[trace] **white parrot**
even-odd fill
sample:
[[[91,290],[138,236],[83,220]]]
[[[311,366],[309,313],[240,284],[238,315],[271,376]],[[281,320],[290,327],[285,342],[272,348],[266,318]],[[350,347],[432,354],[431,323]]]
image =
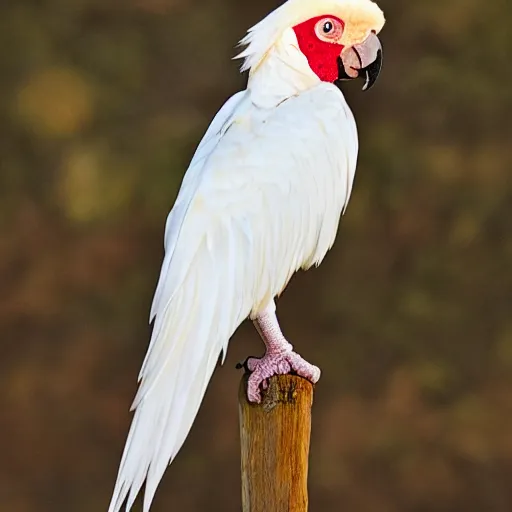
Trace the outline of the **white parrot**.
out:
[[[241,43],[247,47],[238,57],[245,59],[241,70],[250,72],[246,89],[233,95],[218,112],[200,143],[186,173],[175,204],[168,217],[165,230],[165,256],[150,315],[154,323],[150,344],[139,377],[140,386],[132,407],[135,411],[108,512],[118,512],[126,499],[128,512],[145,481],[144,512],[148,512],[164,471],[176,455],[189,432],[220,354],[224,358],[230,337],[243,320],[250,316],[266,346],[265,356],[245,361],[249,371],[248,400],[259,402],[261,387],[271,375],[292,371],[316,383],[321,371],[296,354],[280,330],[274,301],[297,270],[319,264],[333,244],[340,217],[347,206],[355,173],[358,145],[355,121],[339,87],[341,80],[363,76],[366,90],[375,82],[380,70],[383,55],[377,35],[385,23],[381,9],[372,0],[288,0],[247,32]]]

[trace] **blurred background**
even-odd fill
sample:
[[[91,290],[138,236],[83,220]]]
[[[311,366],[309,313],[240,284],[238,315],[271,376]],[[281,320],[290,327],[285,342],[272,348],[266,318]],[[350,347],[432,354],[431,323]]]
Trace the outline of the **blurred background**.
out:
[[[359,83],[346,85],[346,93],[359,125],[361,154],[354,192],[335,246],[319,269],[297,275],[278,304],[284,331],[302,354],[324,370],[315,395],[310,473],[310,511],[398,512],[459,511],[503,512],[512,510],[512,220],[512,130],[511,3],[505,0],[382,0],[388,22],[383,32],[384,70],[375,89],[362,94]],[[128,409],[136,389],[136,378],[149,340],[148,311],[162,260],[164,223],[197,142],[225,99],[245,84],[246,77],[239,75],[234,46],[247,29],[277,5],[276,0],[2,0],[0,11],[0,277],[0,433],[0,510],[17,512],[106,511],[131,418]],[[252,326],[246,323],[235,333],[225,366],[216,371],[192,433],[158,489],[153,511],[240,511],[240,493],[236,362],[263,349]]]

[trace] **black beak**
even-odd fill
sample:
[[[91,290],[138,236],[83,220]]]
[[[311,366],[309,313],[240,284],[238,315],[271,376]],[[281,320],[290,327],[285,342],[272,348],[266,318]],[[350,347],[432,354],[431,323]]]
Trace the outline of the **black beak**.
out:
[[[383,57],[382,56],[382,48],[380,48],[377,53],[377,57],[375,61],[366,67],[361,69],[360,76],[365,78],[365,83],[362,90],[365,91],[369,90],[375,83],[380,73],[382,66]]]
[[[363,43],[345,49],[338,58],[338,80],[335,85],[340,86],[339,81],[357,78],[362,78],[366,81],[363,87],[363,91],[369,90],[375,83],[380,73],[382,66],[382,46],[376,34],[372,32]]]

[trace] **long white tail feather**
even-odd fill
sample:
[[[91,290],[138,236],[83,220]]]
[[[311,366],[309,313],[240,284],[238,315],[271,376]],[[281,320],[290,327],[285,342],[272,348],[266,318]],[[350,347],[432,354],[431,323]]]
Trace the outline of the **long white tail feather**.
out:
[[[237,288],[236,281],[243,276],[243,266],[235,263],[235,254],[240,263],[240,252],[246,252],[242,246],[234,247],[235,240],[227,226],[219,226],[214,252],[208,250],[205,239],[199,246],[185,279],[166,307],[163,315],[157,315],[154,334],[141,374],[140,386],[133,404],[135,412],[119,471],[118,478],[110,506],[109,512],[118,512],[127,496],[127,511],[131,508],[142,486],[146,480],[143,511],[148,512],[159,483],[167,466],[177,454],[190,430],[221,352],[225,352],[229,338],[237,327],[249,313],[251,305],[249,301],[235,295]],[[204,290],[208,290],[209,296],[204,297]]]

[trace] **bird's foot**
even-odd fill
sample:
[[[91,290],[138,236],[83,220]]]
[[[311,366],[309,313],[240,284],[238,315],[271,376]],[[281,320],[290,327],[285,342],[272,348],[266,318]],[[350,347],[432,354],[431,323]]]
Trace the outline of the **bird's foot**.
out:
[[[268,379],[275,375],[287,374],[293,372],[300,376],[305,378],[315,384],[319,379],[321,372],[319,368],[309,363],[291,349],[291,344],[290,349],[282,352],[275,352],[269,351],[261,358],[249,357],[243,366],[251,373],[248,379],[247,391],[248,401],[257,403],[261,403],[261,392],[260,385],[263,390],[267,389],[268,385]]]

